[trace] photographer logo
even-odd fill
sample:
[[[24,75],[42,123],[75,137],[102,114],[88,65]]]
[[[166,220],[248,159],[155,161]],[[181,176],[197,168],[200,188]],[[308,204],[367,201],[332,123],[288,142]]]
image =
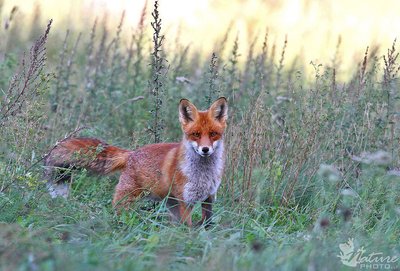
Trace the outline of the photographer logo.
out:
[[[385,255],[381,252],[374,252],[367,254],[366,249],[362,246],[356,250],[354,243],[354,239],[350,238],[346,243],[339,244],[340,254],[336,256],[339,257],[342,263],[347,266],[352,267],[357,267],[361,269],[376,270],[389,270],[397,268],[397,263],[400,257],[396,256],[389,256]]]

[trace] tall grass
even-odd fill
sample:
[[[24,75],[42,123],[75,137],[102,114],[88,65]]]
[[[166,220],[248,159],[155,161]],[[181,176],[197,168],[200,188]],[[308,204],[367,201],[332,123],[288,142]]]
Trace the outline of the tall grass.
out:
[[[340,69],[340,38],[331,63],[310,63],[314,68],[311,81],[303,66],[285,61],[286,50],[295,50],[296,46],[290,43],[290,35],[280,44],[271,43],[267,30],[263,36],[254,38],[247,54],[239,55],[240,40],[236,37],[230,45],[230,37],[234,30],[230,27],[205,60],[190,47],[168,39],[169,31],[164,31],[156,0],[149,23],[148,6],[143,7],[141,19],[136,29],[132,30],[129,40],[124,40],[124,13],[118,26],[108,26],[107,17],[99,18],[83,33],[50,31],[50,25],[34,44],[28,56],[20,53],[28,42],[11,30],[14,21],[13,12],[8,18],[9,26],[0,33],[8,42],[1,48],[0,109],[0,267],[7,269],[73,270],[152,269],[168,267],[173,269],[292,270],[337,270],[345,268],[336,256],[339,252],[338,244],[353,238],[370,251],[398,256],[399,230],[399,172],[398,77],[399,67],[396,43],[382,56],[381,48],[367,48],[348,83],[337,81],[337,74]],[[72,194],[68,200],[50,198],[44,188],[41,161],[52,145],[79,127],[91,127],[81,131],[81,135],[99,137],[111,143],[132,149],[145,144],[164,141],[180,141],[181,135],[177,115],[178,98],[188,98],[205,108],[219,95],[227,96],[232,109],[226,134],[226,167],[216,204],[215,226],[207,231],[173,224],[167,218],[164,204],[155,205],[145,200],[138,202],[131,211],[117,217],[111,207],[111,196],[116,176],[101,178],[82,171],[72,173]],[[37,36],[39,20],[33,20],[32,34],[26,37]],[[199,219],[199,210],[195,211],[195,219]],[[47,51],[57,53],[46,56]]]

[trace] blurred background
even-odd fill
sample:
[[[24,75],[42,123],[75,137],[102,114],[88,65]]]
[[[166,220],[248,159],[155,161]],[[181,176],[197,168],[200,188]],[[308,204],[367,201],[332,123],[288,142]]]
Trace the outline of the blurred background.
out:
[[[87,0],[58,1],[0,0],[0,270],[160,270],[160,266],[173,270],[324,270],[343,270],[344,266],[338,258],[339,246],[351,238],[370,253],[378,251],[386,256],[399,255],[400,217],[400,69],[398,44],[393,43],[400,29],[400,0],[292,0],[228,0],[160,0],[159,10],[154,0]],[[116,215],[110,201],[118,176],[97,177],[83,171],[71,172],[71,194],[67,201],[49,198],[45,185],[43,160],[56,143],[65,138],[75,136],[95,137],[117,146],[133,150],[148,143],[181,141],[182,137],[177,108],[180,98],[188,98],[199,108],[206,109],[221,95],[229,100],[229,123],[225,136],[226,166],[215,208],[215,225],[208,231],[170,225],[164,202],[159,205],[144,201],[121,216]],[[201,211],[199,207],[194,213],[194,221],[200,221]]]
[[[362,57],[366,47],[378,44],[383,48],[388,48],[398,35],[398,30],[394,27],[400,24],[400,18],[397,11],[400,10],[400,2],[395,0],[387,0],[383,5],[381,1],[369,0],[355,0],[351,1],[341,0],[304,0],[300,1],[280,0],[239,0],[231,1],[216,0],[212,1],[208,0],[197,1],[189,0],[169,0],[160,2],[160,11],[164,26],[164,30],[170,41],[179,36],[181,44],[190,44],[191,48],[200,50],[204,53],[210,51],[215,41],[230,29],[233,34],[229,38],[234,39],[236,35],[240,37],[239,50],[240,54],[245,54],[252,42],[256,39],[261,42],[267,28],[269,32],[269,40],[278,46],[282,47],[287,34],[288,40],[286,55],[288,62],[296,57],[305,64],[327,62],[332,59],[339,40],[342,66],[342,78],[348,68]],[[129,36],[140,20],[140,15],[146,1],[142,0],[129,1],[125,0],[80,0],[64,1],[42,0],[33,1],[19,0],[3,0],[3,19],[16,5],[17,9],[14,18],[14,23],[22,23],[29,26],[33,20],[39,20],[44,24],[50,18],[54,18],[54,29],[61,32],[67,29],[75,29],[81,31],[86,31],[96,18],[102,19],[106,16],[109,27],[113,27],[117,25],[124,9],[126,13],[124,34]]]

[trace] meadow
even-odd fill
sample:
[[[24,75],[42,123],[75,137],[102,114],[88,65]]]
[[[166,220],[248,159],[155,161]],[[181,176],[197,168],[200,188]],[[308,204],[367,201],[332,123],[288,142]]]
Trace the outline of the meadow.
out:
[[[337,77],[342,70],[342,50],[340,38],[328,63],[311,62],[307,68],[299,61],[287,61],[285,56],[290,37],[277,43],[271,40],[268,30],[254,38],[247,46],[246,54],[238,53],[242,42],[231,27],[219,38],[210,52],[204,53],[182,43],[178,38],[170,39],[155,3],[150,3],[143,8],[138,25],[132,30],[124,26],[124,13],[117,26],[110,26],[102,16],[81,32],[72,29],[64,33],[33,18],[28,26],[15,19],[18,10],[0,13],[5,21],[0,33],[0,270],[350,270],[363,269],[361,257],[356,267],[345,266],[339,257],[344,243],[353,240],[354,248],[348,262],[360,251],[366,256],[375,253],[392,257],[400,257],[399,74],[400,66],[396,40],[390,48],[367,47],[344,80]],[[208,230],[203,227],[191,228],[170,221],[164,202],[138,201],[130,210],[117,215],[111,205],[113,190],[119,174],[101,177],[81,169],[72,173],[71,194],[68,199],[60,198],[52,199],[47,192],[43,175],[43,160],[56,142],[70,136],[86,136],[100,138],[111,144],[129,149],[155,142],[181,141],[182,134],[178,119],[178,103],[181,98],[187,98],[204,110],[219,96],[226,96],[230,107],[228,129],[225,134],[226,152],[225,172],[215,205],[214,223]],[[400,260],[394,260],[389,267],[393,270],[400,270]],[[197,206],[193,220],[200,220],[201,210]]]

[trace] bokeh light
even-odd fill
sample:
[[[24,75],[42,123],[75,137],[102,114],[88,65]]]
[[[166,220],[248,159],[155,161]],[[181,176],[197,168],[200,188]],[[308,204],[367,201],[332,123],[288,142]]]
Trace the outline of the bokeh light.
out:
[[[372,0],[355,0],[351,1],[341,0],[304,0],[300,1],[282,0],[237,0],[233,1],[215,0],[204,0],[200,1],[190,0],[165,0],[160,2],[160,9],[164,24],[164,31],[167,35],[167,39],[174,40],[177,33],[182,44],[191,44],[192,48],[208,53],[218,40],[222,39],[231,24],[232,38],[239,36],[239,49],[241,54],[245,55],[251,42],[256,38],[261,43],[266,29],[268,28],[271,41],[276,43],[277,49],[282,47],[286,34],[288,38],[288,45],[285,58],[290,61],[297,57],[306,65],[312,61],[316,63],[329,63],[334,56],[339,37],[341,38],[340,54],[343,74],[350,68],[354,68],[354,64],[362,59],[366,47],[380,45],[382,55],[397,36],[399,31],[395,26],[400,25],[400,17],[397,12],[400,8],[400,1],[390,0],[383,2]],[[3,13],[11,10],[13,6],[18,6],[20,12],[26,15],[23,20],[29,20],[29,16],[35,12],[35,6],[40,6],[40,18],[44,21],[50,18],[54,18],[54,28],[63,31],[67,29],[76,29],[84,31],[88,31],[95,18],[101,18],[106,14],[110,25],[116,25],[120,19],[122,11],[126,12],[125,28],[135,28],[146,0],[112,0],[78,0],[66,1],[40,0],[34,1],[18,0],[6,1],[3,9]],[[148,1],[148,14],[150,15],[152,1]]]

